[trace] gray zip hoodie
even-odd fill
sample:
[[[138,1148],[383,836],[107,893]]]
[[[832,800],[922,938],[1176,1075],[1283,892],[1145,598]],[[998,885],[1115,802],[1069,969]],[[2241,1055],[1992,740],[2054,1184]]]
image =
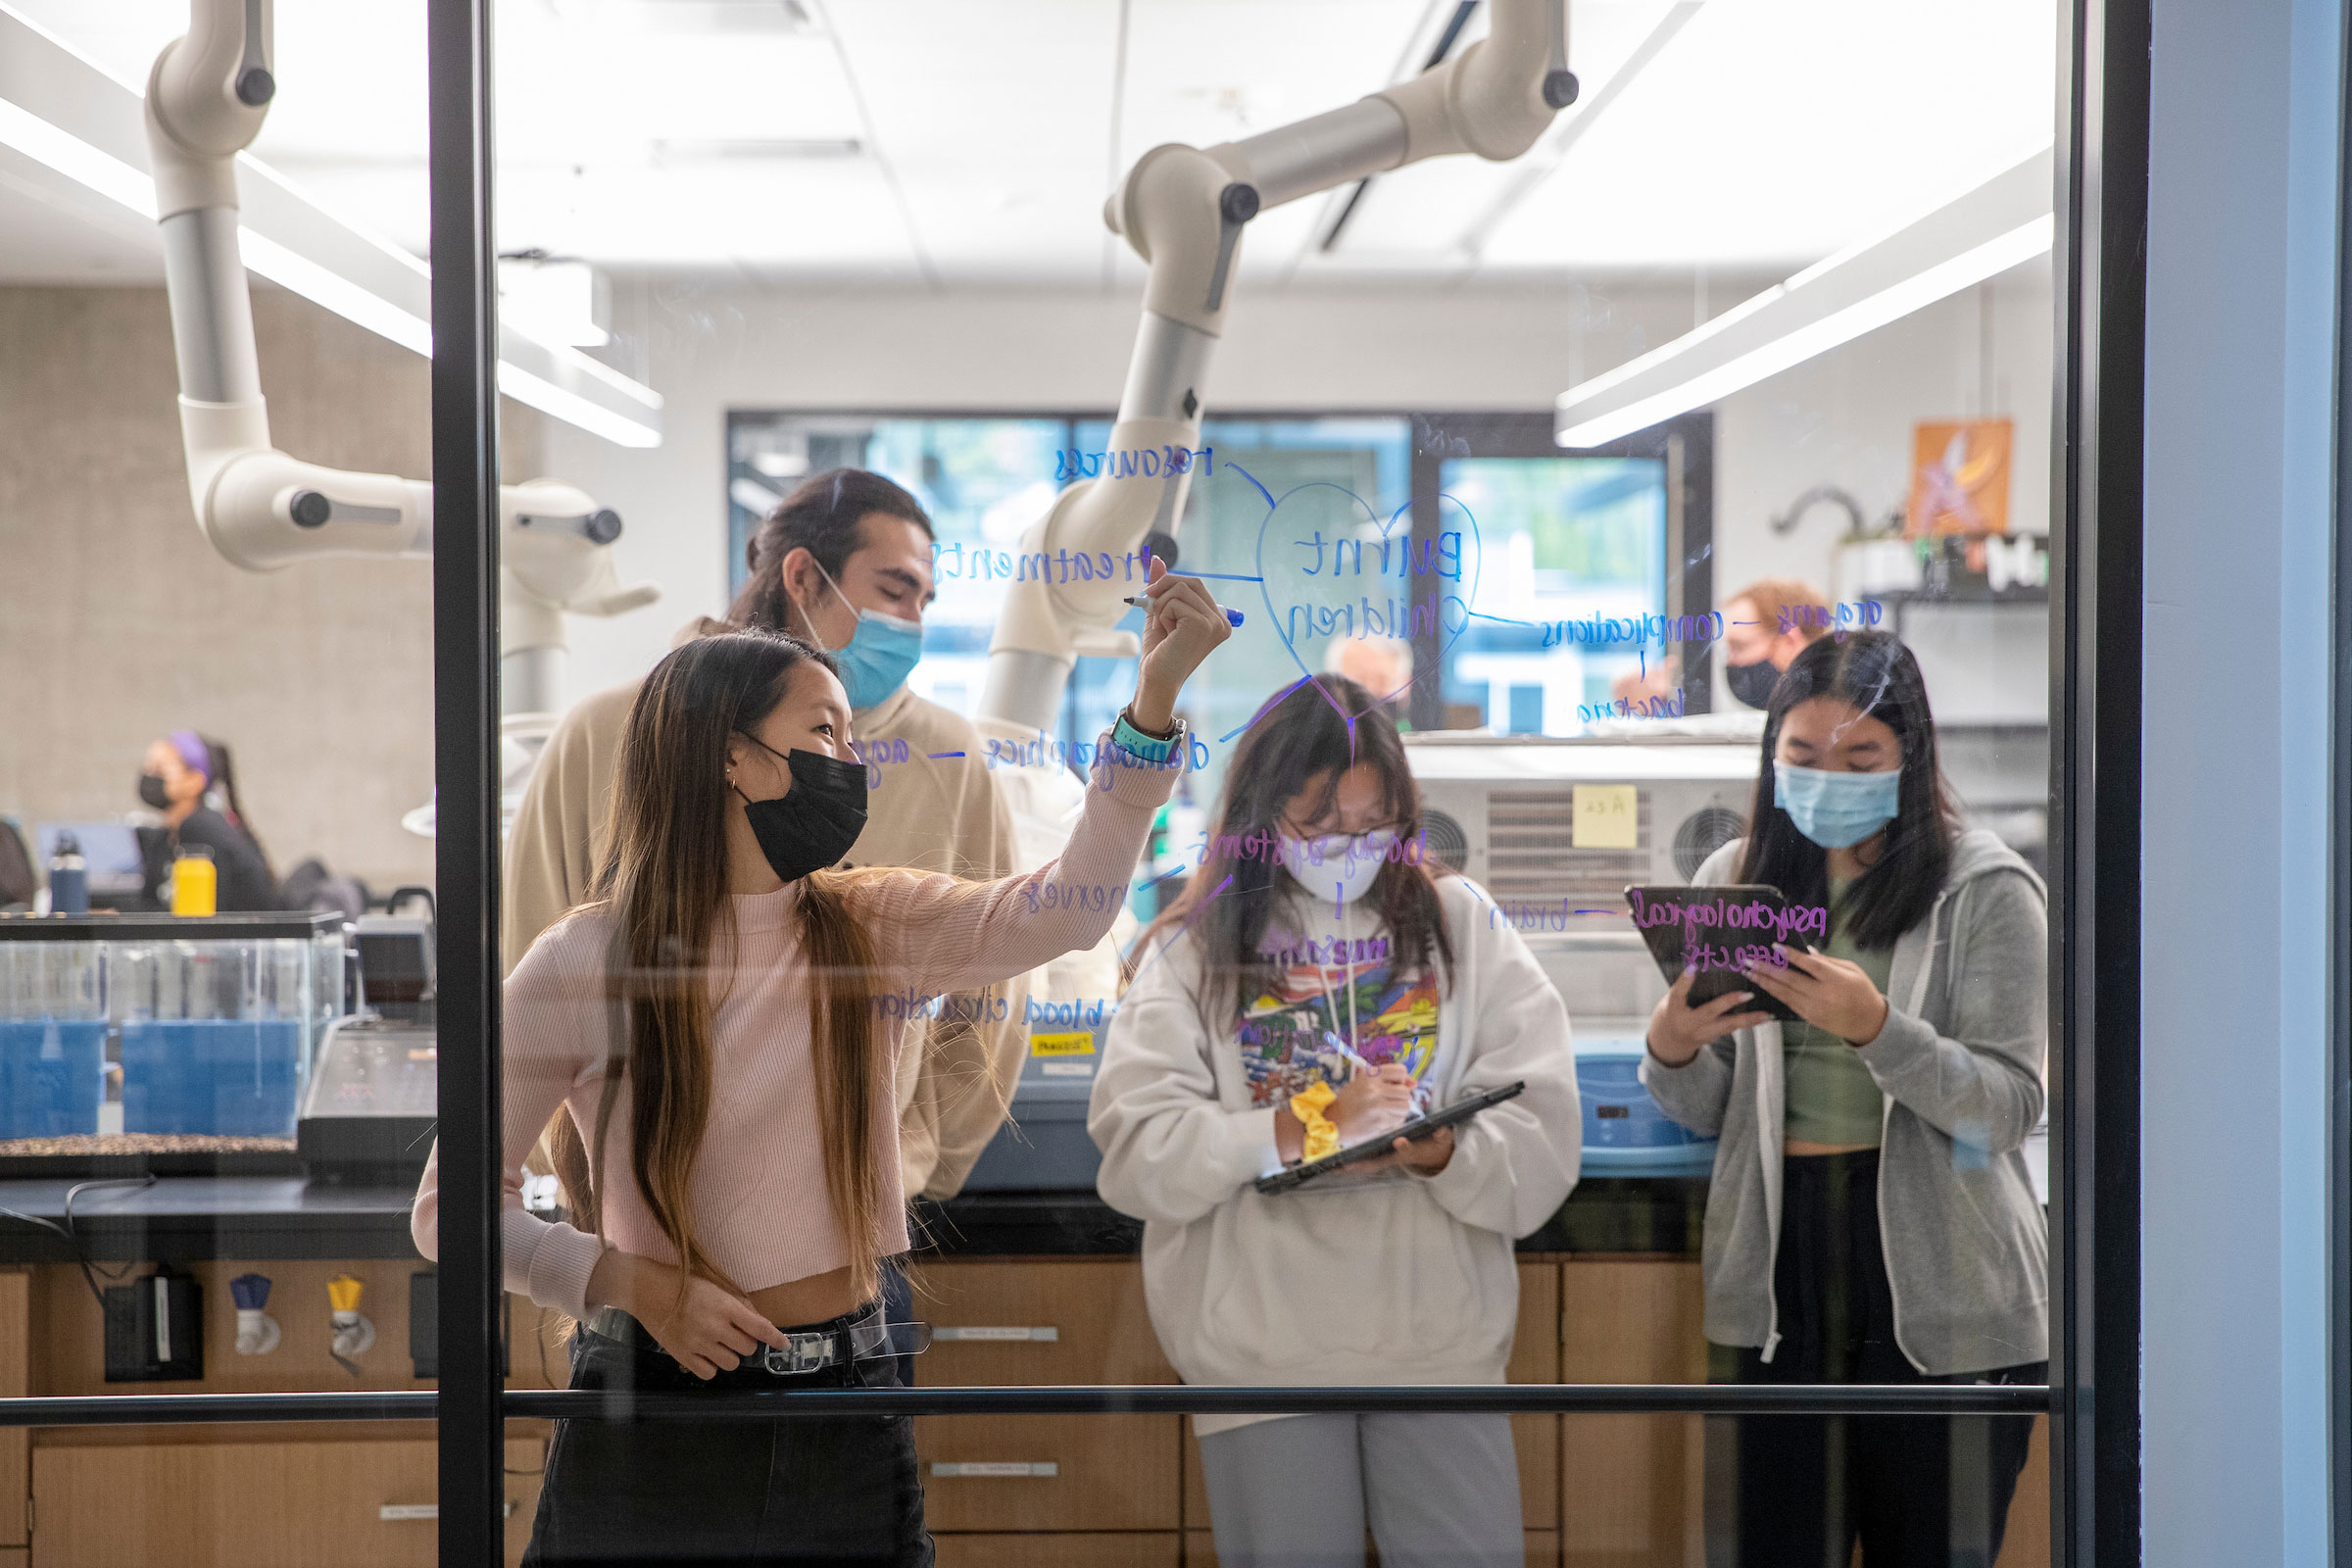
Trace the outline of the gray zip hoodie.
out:
[[[1886,1096],[1878,1193],[1883,1246],[1892,1291],[1897,1345],[1921,1374],[1948,1376],[2040,1361],[2047,1358],[2047,1227],[2019,1150],[2043,1111],[2046,1036],[2046,890],[2029,866],[1990,832],[1970,829],[1957,839],[1951,873],[1926,918],[1897,938],[1886,990],[1890,1012],[1881,1036],[1857,1052]],[[1777,1020],[1709,1044],[1679,1069],[1645,1054],[1641,1077],[1669,1117],[1719,1140],[1703,1234],[1704,1334],[1714,1344],[1757,1348],[1771,1361],[1781,1338],[1772,1278],[1781,1224],[1785,1079],[1781,1028]],[[1692,882],[1719,886],[1735,880],[1744,843],[1736,841],[1708,858]]]

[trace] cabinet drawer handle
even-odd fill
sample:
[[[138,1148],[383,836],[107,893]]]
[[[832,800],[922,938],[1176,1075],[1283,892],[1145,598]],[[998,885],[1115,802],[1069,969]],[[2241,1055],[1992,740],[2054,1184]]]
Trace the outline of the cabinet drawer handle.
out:
[[[935,1462],[930,1467],[933,1478],[1053,1478],[1058,1475],[1057,1461],[1035,1462]]]
[[[414,1504],[380,1504],[378,1511],[379,1521],[387,1522],[438,1520],[438,1503],[417,1503]],[[503,1505],[502,1516],[512,1518],[515,1505],[512,1499],[506,1499]]]
[[[1054,1343],[1058,1341],[1058,1327],[978,1326],[938,1326],[933,1329],[933,1342],[997,1343]]]

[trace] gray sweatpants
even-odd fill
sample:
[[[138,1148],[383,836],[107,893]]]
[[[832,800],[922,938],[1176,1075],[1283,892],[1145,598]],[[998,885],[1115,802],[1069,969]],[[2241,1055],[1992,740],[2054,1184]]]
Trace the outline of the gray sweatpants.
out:
[[[1302,1415],[1260,1422],[1199,1439],[1220,1568],[1362,1568],[1367,1525],[1378,1546],[1383,1568],[1524,1568],[1522,1517],[1515,1450],[1507,1415],[1462,1414]]]

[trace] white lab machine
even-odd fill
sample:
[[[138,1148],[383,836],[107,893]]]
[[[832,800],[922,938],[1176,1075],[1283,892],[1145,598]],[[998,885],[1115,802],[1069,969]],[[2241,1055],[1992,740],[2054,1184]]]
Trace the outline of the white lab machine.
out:
[[[1757,742],[1667,733],[1639,741],[1438,732],[1406,736],[1408,759],[1421,788],[1430,854],[1477,882],[1495,903],[1490,917],[1517,929],[1567,1004],[1585,1109],[1584,1176],[1701,1176],[1710,1169],[1714,1146],[1664,1118],[1637,1078],[1648,1016],[1667,985],[1627,914],[1622,891],[1631,884],[1687,882],[1711,853],[1743,833],[1757,775]],[[1577,844],[1577,790],[1633,790],[1631,834],[1633,846]]]

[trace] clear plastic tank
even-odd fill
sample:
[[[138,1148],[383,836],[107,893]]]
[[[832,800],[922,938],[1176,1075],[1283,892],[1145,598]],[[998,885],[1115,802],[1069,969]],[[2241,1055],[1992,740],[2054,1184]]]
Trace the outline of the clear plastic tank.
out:
[[[289,1139],[322,1028],[343,1011],[345,941],[339,916],[287,914],[0,917],[0,1141],[76,1139],[116,1129],[131,1135]]]

